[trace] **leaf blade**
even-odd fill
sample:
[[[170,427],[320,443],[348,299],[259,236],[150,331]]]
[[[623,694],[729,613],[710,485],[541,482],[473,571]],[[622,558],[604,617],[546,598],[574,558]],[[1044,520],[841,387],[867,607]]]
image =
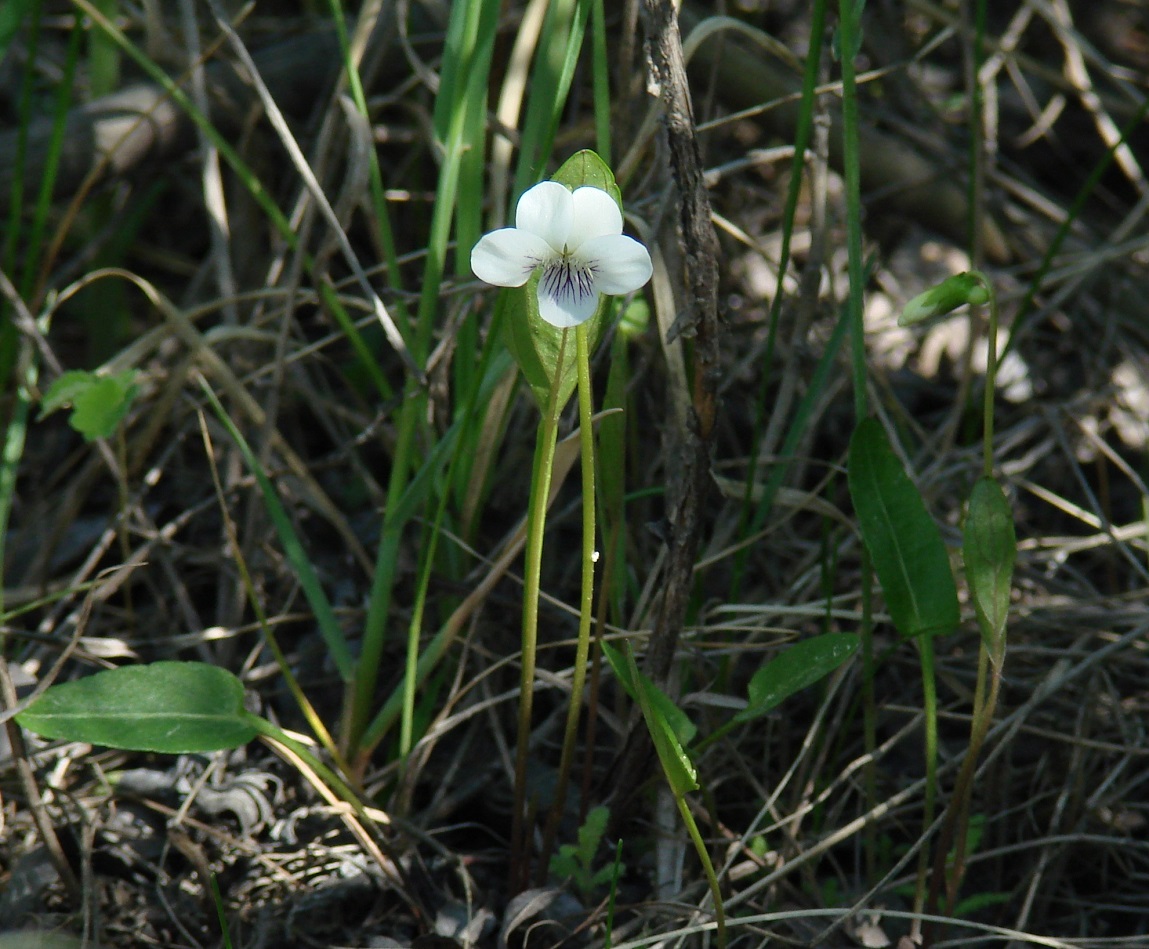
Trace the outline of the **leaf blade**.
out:
[[[15,718],[22,726],[45,737],[82,742],[133,751],[171,753],[199,753],[237,747],[255,738],[257,731],[243,703],[244,690],[241,682],[227,670],[205,663],[165,661],[144,665],[124,666],[51,687]]]
[[[960,609],[949,556],[938,528],[876,419],[866,418],[859,423],[851,439],[848,456],[849,489],[861,531],[883,591],[892,622],[899,633],[906,638],[947,633],[960,623]]]

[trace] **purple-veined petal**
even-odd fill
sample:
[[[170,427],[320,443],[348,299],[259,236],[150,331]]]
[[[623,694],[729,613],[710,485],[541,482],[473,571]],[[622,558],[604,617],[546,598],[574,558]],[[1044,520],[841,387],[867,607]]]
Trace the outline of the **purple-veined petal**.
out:
[[[591,318],[597,309],[599,293],[596,287],[594,272],[568,257],[555,258],[545,266],[539,280],[538,289],[538,300],[540,316],[547,322],[559,328],[576,326]]]
[[[586,267],[593,271],[597,289],[603,293],[612,294],[627,293],[638,289],[648,282],[652,274],[652,262],[646,247],[636,240],[624,235],[609,235],[593,238],[582,245],[578,254]]]
[[[573,206],[571,192],[562,184],[551,181],[544,181],[528,190],[520,197],[516,210],[516,228],[543,238],[557,252],[562,252],[568,243],[572,224]]]
[[[515,228],[503,228],[484,235],[471,251],[471,269],[478,278],[489,284],[506,287],[520,287],[527,281],[534,269],[554,256],[551,246],[540,236]]]
[[[569,238],[569,248],[573,251],[577,250],[588,240],[602,236],[621,234],[623,224],[621,212],[613,198],[604,190],[592,187],[582,187],[575,190],[572,195],[573,217]]]

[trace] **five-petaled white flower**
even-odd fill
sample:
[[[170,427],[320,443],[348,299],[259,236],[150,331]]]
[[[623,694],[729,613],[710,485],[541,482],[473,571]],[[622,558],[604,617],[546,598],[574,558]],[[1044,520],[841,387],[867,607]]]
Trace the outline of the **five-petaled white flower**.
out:
[[[560,328],[576,326],[594,316],[600,293],[613,294],[632,292],[647,283],[652,273],[651,257],[642,243],[622,234],[622,216],[617,203],[605,190],[583,186],[572,192],[559,182],[545,181],[524,192],[516,208],[516,226],[500,229],[484,235],[471,251],[471,267],[476,276],[487,283],[505,287],[522,287],[537,268],[542,268],[538,285],[539,314],[549,323]]]

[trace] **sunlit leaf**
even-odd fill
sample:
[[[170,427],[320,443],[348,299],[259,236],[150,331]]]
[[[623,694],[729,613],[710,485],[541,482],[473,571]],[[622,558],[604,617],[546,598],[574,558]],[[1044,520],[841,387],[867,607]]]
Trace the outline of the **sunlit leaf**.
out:
[[[237,747],[255,738],[254,716],[245,710],[243,684],[230,672],[207,663],[163,661],[147,665],[124,666],[51,687],[16,718],[22,726],[44,737],[89,743],[127,750],[168,753],[197,753]]]
[[[698,788],[696,768],[680,742],[670,721],[656,702],[659,696],[666,697],[651,681],[638,670],[628,643],[625,660],[630,672],[630,679],[661,765],[673,794],[680,799],[687,793]]]
[[[73,407],[68,423],[88,440],[110,437],[129,412],[139,389],[136,383],[138,371],[131,369],[116,374],[102,374],[78,370],[66,372],[56,379],[44,395],[41,404],[40,419],[69,404]]]

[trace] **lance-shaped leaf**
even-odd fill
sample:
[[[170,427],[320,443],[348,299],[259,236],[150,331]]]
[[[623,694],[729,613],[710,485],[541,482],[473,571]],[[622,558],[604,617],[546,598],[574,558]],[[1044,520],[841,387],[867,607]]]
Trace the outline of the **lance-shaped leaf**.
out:
[[[861,531],[895,627],[904,638],[948,633],[959,624],[960,610],[948,554],[938,528],[889,443],[884,429],[877,420],[868,417],[859,423],[851,440],[848,456],[848,484]]]
[[[627,657],[608,643],[603,642],[603,652],[620,684],[632,700],[641,705],[638,682],[642,686],[650,702],[660,717],[668,723],[677,741],[686,746],[694,739],[698,729],[686,713],[680,708],[640,670],[632,669]]]
[[[238,747],[256,737],[255,717],[244,708],[244,685],[229,671],[205,663],[165,661],[146,665],[124,666],[51,687],[16,718],[23,727],[46,737],[93,744],[128,750],[177,754],[205,752]]]
[[[967,581],[983,638],[990,656],[1000,662],[1011,598],[1011,587],[1017,547],[1012,511],[1001,487],[992,478],[984,477],[977,481],[972,490],[964,529],[963,552]]]
[[[857,650],[860,641],[858,635],[845,633],[828,633],[797,642],[757,670],[748,685],[748,706],[734,717],[734,722],[746,722],[766,714],[790,696],[823,678],[848,659]]]

